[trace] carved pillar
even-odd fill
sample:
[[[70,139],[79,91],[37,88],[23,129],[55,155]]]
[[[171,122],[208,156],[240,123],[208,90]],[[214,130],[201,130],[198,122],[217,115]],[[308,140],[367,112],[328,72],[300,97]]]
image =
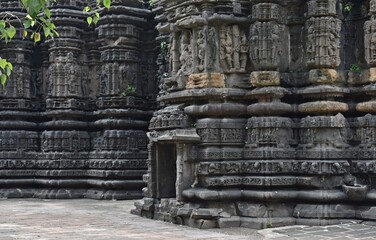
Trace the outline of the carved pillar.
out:
[[[280,101],[285,96],[288,91],[284,88],[280,87],[281,78],[279,70],[282,68],[283,62],[289,62],[288,45],[288,28],[284,19],[286,11],[282,1],[272,2],[274,1],[264,1],[261,3],[258,1],[252,1],[252,23],[250,27],[250,50],[249,55],[255,70],[251,73],[249,83],[255,89],[250,92],[249,97],[257,100],[258,102],[248,107],[248,113],[252,115],[266,115],[277,116],[281,114],[291,112],[292,110],[291,106]]]
[[[44,175],[37,176],[42,179],[38,193],[38,197],[71,198],[82,197],[86,195],[85,187],[88,188],[86,166],[88,166],[88,161],[91,144],[91,140],[87,129],[88,124],[87,113],[81,110],[87,110],[87,96],[83,96],[88,86],[84,80],[86,76],[83,66],[84,53],[83,48],[84,44],[83,31],[85,26],[84,17],[82,12],[83,2],[79,0],[74,0],[67,3],[63,1],[58,1],[51,3],[52,20],[57,27],[60,37],[46,40],[41,47],[41,60],[42,76],[46,93],[46,111],[43,115],[42,131],[40,135],[41,153],[38,160],[46,163],[42,171]],[[46,175],[49,167],[59,165],[61,170],[55,172],[53,177]],[[58,180],[64,176],[65,180]],[[69,194],[69,188],[73,189]],[[49,182],[43,180],[47,178]]]
[[[355,155],[348,142],[350,133],[348,121],[342,114],[349,110],[348,104],[343,101],[344,95],[350,91],[341,85],[345,82],[337,70],[341,63],[340,54],[340,45],[342,24],[337,11],[337,0],[311,0],[307,2],[308,6],[307,18],[305,26],[306,36],[306,47],[305,51],[307,68],[309,68],[308,86],[297,91],[297,95],[302,97],[306,102],[298,105],[298,112],[309,116],[300,119],[299,127],[299,144],[297,150],[297,161],[306,163],[297,168],[297,172],[308,171],[311,175],[311,183],[306,186],[316,190],[307,204],[297,204],[294,211],[294,216],[302,218],[330,218],[339,214],[344,217],[351,217],[354,213],[354,208],[336,204],[345,198],[342,192],[342,187],[344,176],[349,173],[350,166],[347,160],[353,160]],[[337,200],[324,199],[319,203],[314,203],[315,194],[319,196],[324,193],[331,197],[339,193]],[[320,185],[312,182],[320,180]]]
[[[51,9],[56,9],[57,12],[61,12],[62,16],[53,15],[52,18],[57,25],[57,29],[60,34],[59,38],[51,39],[47,40],[49,55],[49,59],[50,63],[47,75],[48,81],[48,98],[46,101],[46,107],[50,109],[84,109],[86,104],[83,98],[83,93],[87,87],[83,80],[86,76],[83,71],[82,67],[83,45],[83,30],[85,26],[84,17],[82,13],[72,18],[69,13],[64,13],[63,9],[71,7],[76,11],[79,11],[83,4],[80,0],[70,2],[70,6],[66,6],[61,2],[52,3]]]
[[[298,159],[322,159],[327,152],[330,151],[333,159],[344,159],[351,157],[349,152],[344,149],[348,149],[347,138],[348,126],[347,121],[341,113],[345,113],[349,109],[347,103],[342,102],[342,98],[349,89],[341,87],[342,79],[336,69],[340,64],[341,60],[339,56],[341,23],[337,16],[336,0],[328,0],[322,1],[312,0],[308,2],[308,9],[306,25],[306,38],[307,42],[306,51],[306,59],[309,69],[309,80],[310,86],[298,90],[297,94],[311,101],[298,105],[298,112],[306,114],[320,116],[303,118],[300,124],[300,142],[298,154]],[[306,146],[310,146],[308,150]]]
[[[336,69],[340,64],[340,41],[341,21],[337,18],[336,4],[337,0],[326,0],[324,1],[312,0],[308,2],[308,9],[306,25],[306,63],[309,69],[309,86],[298,91],[298,95],[311,100],[311,102],[300,104],[298,108],[299,112],[306,114],[321,115],[331,115],[348,111],[348,104],[339,101],[349,90],[339,86],[343,81]]]
[[[151,31],[152,27],[149,22],[150,11],[142,8],[142,3],[135,0],[124,3],[114,3],[109,11],[104,10],[96,29],[98,36],[97,43],[99,47],[101,71],[97,92],[97,110],[94,114],[96,119],[94,123],[96,133],[95,142],[91,156],[98,163],[111,166],[109,170],[113,175],[113,181],[121,182],[121,187],[107,185],[102,194],[107,198],[127,199],[142,197],[141,189],[146,185],[143,181],[143,176],[146,172],[148,155],[146,131],[151,114],[152,105],[148,98],[156,94],[156,87],[151,91],[151,86],[155,75],[154,70],[156,57],[150,54],[150,48],[154,46],[153,34],[143,35]],[[92,171],[103,172],[101,166],[94,166]],[[142,13],[142,18],[138,15]]]
[[[376,100],[376,94],[374,84],[376,81],[376,1],[372,0],[370,2],[370,7],[369,11],[370,19],[365,22],[364,26],[365,40],[364,38],[365,55],[365,59],[368,65],[368,69],[362,72],[362,76],[360,80],[357,84],[361,84],[361,92],[366,95],[370,100],[363,102],[357,104],[356,108],[357,112],[375,114],[376,112],[375,108]]]
[[[296,183],[291,179],[300,179],[293,175],[292,167],[295,156],[295,152],[291,145],[294,143],[292,127],[294,127],[293,121],[287,117],[281,117],[282,114],[292,113],[291,105],[280,100],[289,92],[286,88],[281,87],[281,76],[280,71],[284,70],[284,65],[289,63],[289,31],[286,20],[286,15],[287,6],[285,1],[252,1],[252,16],[249,34],[250,42],[250,50],[249,54],[253,70],[250,75],[249,82],[253,89],[248,93],[248,97],[257,101],[247,107],[247,113],[251,116],[246,125],[246,136],[244,152],[245,161],[240,166],[239,172],[244,174],[245,185],[249,191],[256,191],[260,186],[264,192],[277,190],[283,192],[282,188],[295,189]],[[292,205],[279,202],[278,197],[271,193],[269,197],[271,201],[259,199],[252,201],[238,201],[237,206],[244,217],[258,217],[258,220],[250,220],[256,224],[267,222],[275,225],[275,218],[284,218],[287,225],[291,222]],[[248,210],[255,207],[260,209],[256,215]],[[283,211],[274,211],[278,209]]]
[[[80,0],[59,0],[49,2],[52,20],[57,27],[59,37],[44,39],[42,34],[41,42],[34,45],[32,41],[23,38],[21,30],[7,45],[2,43],[0,47],[0,55],[13,63],[13,71],[4,89],[0,85],[0,174],[1,196],[8,197],[70,198],[125,199],[141,197],[142,188],[146,185],[141,179],[146,170],[147,146],[146,130],[154,104],[153,99],[157,93],[154,82],[155,70],[155,37],[152,13],[138,0],[113,3],[110,10],[105,9],[96,30],[94,26],[88,26],[85,20],[89,13],[83,12],[84,6],[93,2],[85,3]],[[20,1],[0,1],[0,16],[4,17],[4,12],[21,18],[26,15],[26,10],[22,8]],[[11,19],[12,25],[19,29],[19,19]]]
[[[27,39],[23,39],[21,27],[18,18],[23,18],[26,14],[22,8],[21,3],[17,1],[0,1],[0,18],[9,18],[9,22],[17,29],[17,33],[11,41],[6,44],[4,40],[1,40],[0,49],[0,56],[13,64],[13,70],[5,85],[0,87],[0,166],[1,172],[0,181],[3,189],[0,195],[4,196],[23,197],[31,197],[30,192],[25,191],[25,187],[30,186],[34,180],[35,170],[27,171],[23,170],[27,168],[32,169],[38,153],[38,139],[37,124],[38,114],[34,111],[35,102],[35,98],[33,94],[35,85],[31,71],[33,63],[32,54],[33,42]],[[22,184],[13,176],[22,177]],[[17,17],[10,17],[10,13]]]
[[[359,93],[362,94],[362,102],[356,104],[356,109],[362,116],[355,119],[356,134],[359,144],[357,147],[357,155],[358,159],[352,161],[352,174],[355,176],[356,182],[360,186],[366,187],[365,191],[372,194],[374,187],[376,172],[376,149],[375,145],[376,141],[376,112],[375,108],[376,104],[376,90],[375,86],[376,78],[376,0],[369,0],[369,14],[370,18],[364,24],[364,41],[365,59],[367,64],[367,68],[358,73],[359,77],[358,81],[354,82],[354,85],[357,85]],[[369,213],[374,211],[376,207],[372,206],[370,207],[363,207],[359,208],[359,217],[376,220],[376,217]],[[361,204],[365,205],[367,204],[364,200]],[[355,75],[354,73],[348,73],[351,78],[350,74]]]
[[[19,21],[15,18],[10,18],[10,23],[17,28],[17,34],[7,45],[3,39],[0,50],[1,57],[6,59],[13,64],[13,71],[5,86],[0,86],[0,97],[1,95],[0,106],[1,109],[24,110],[29,110],[32,108],[31,97],[32,78],[31,74],[32,56],[32,49],[33,45],[32,41],[27,39],[23,40],[22,33]],[[5,13],[11,11],[16,17],[23,17],[25,14],[20,5],[20,4],[13,1],[1,2],[1,9],[0,14],[4,15],[5,19],[10,17]]]

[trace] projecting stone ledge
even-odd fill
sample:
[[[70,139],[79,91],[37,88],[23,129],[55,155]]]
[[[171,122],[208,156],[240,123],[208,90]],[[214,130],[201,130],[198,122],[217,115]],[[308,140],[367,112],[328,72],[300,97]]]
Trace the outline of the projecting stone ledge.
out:
[[[190,142],[196,142],[200,141],[200,136],[198,135],[197,134],[195,129],[175,129],[177,130],[173,130],[162,132],[155,132],[157,131],[147,133],[148,136],[151,141],[156,142],[164,141],[168,142],[169,141]]]

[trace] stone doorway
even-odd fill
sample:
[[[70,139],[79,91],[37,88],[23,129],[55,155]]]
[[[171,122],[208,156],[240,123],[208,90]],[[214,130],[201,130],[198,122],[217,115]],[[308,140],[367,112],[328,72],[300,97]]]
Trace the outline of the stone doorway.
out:
[[[177,174],[176,161],[177,157],[176,148],[176,144],[168,144],[162,143],[164,144],[158,144],[156,149],[157,149],[156,173],[157,178],[156,180],[157,186],[156,190],[158,190],[156,194],[158,199],[165,198],[176,198],[176,182]]]

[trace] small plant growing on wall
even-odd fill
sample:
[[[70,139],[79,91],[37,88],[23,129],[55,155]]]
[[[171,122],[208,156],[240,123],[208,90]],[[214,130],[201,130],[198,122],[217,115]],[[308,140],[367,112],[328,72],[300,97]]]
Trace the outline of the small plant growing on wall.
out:
[[[123,96],[127,96],[132,95],[136,93],[136,87],[132,84],[128,84],[127,87],[122,94]]]
[[[351,72],[356,73],[360,73],[361,71],[361,69],[359,65],[357,64],[351,64],[350,69]]]
[[[342,7],[344,13],[350,13],[353,9],[354,3],[351,2],[347,0],[341,0],[342,5],[343,9]]]

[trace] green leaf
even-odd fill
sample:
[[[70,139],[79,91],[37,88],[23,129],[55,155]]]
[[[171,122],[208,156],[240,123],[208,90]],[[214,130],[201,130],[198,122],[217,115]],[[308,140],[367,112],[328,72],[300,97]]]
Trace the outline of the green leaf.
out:
[[[87,18],[87,22],[90,26],[91,24],[93,20],[94,19],[90,16],[88,17]]]
[[[103,4],[105,8],[106,7],[108,10],[110,8],[111,4],[111,0],[103,0]]]
[[[5,76],[7,75],[3,74],[1,76],[1,84],[4,86],[6,82],[7,77]]]
[[[34,37],[34,42],[36,43],[40,41],[41,40],[41,36],[39,32],[35,32]]]
[[[43,26],[43,28],[44,36],[47,37],[51,35],[51,32],[49,28],[45,26]]]
[[[101,15],[97,12],[95,12],[95,16],[99,18],[100,16]]]
[[[99,19],[99,17],[95,16],[94,15],[93,21],[95,25],[98,23]]]
[[[6,25],[5,21],[3,20],[1,20],[0,23],[0,27],[4,29]]]
[[[16,30],[12,25],[7,29],[7,33],[10,39],[11,39],[15,36],[16,32]]]
[[[29,18],[27,21],[26,19],[23,23],[24,28],[27,28],[25,29],[30,28],[31,24],[31,20]]]
[[[84,9],[85,12],[88,12],[92,9],[88,6],[86,6]]]
[[[51,13],[49,9],[47,8],[44,10],[47,17],[47,18],[51,18]]]
[[[5,68],[7,65],[7,61],[4,59],[0,59],[0,68],[5,69]]]
[[[9,61],[7,64],[9,69],[12,71],[13,70],[13,66]]]
[[[9,77],[11,74],[11,70],[8,66],[6,69],[6,75]]]
[[[23,32],[23,37],[26,38],[28,34],[28,33],[25,29]]]

